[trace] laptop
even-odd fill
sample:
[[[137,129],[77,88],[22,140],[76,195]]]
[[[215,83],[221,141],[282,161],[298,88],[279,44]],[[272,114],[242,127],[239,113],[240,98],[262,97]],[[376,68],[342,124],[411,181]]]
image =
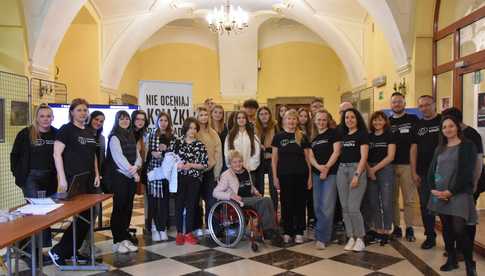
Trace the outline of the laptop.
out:
[[[87,185],[89,185],[89,182],[91,178],[91,173],[89,172],[83,172],[85,173],[75,174],[68,188],[67,192],[59,192],[52,195],[52,199],[57,200],[69,200],[76,196],[76,195],[83,194],[87,193]]]

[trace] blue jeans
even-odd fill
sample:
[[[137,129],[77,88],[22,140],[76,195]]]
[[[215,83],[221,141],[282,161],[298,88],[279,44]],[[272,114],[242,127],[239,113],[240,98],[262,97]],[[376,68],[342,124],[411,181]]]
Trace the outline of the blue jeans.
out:
[[[394,169],[392,165],[388,165],[376,173],[376,180],[369,180],[367,187],[367,191],[366,195],[368,200],[367,202],[371,219],[370,225],[371,225],[377,229],[391,230],[393,222],[394,208],[393,202],[395,181],[394,180]]]
[[[333,223],[334,213],[337,197],[336,175],[328,175],[326,179],[321,180],[319,175],[313,173],[312,177],[313,183],[313,205],[316,220],[315,231],[315,239],[323,243],[327,243],[330,242],[333,228]]]

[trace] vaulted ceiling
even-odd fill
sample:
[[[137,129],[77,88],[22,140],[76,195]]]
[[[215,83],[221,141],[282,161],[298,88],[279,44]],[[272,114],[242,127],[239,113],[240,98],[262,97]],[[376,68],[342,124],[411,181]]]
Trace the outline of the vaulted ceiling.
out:
[[[101,75],[102,85],[107,88],[116,89],[126,66],[136,51],[164,26],[175,20],[187,18],[203,18],[209,9],[223,4],[224,0],[51,0],[23,0],[24,12],[26,18],[29,46],[29,56],[31,60],[33,71],[46,72],[53,60],[64,35],[72,21],[83,5],[90,2],[100,17],[102,28],[102,62]],[[413,18],[415,0],[232,0],[231,4],[239,5],[252,14],[250,24],[257,24],[256,28],[271,17],[284,17],[300,23],[317,35],[336,52],[346,69],[350,81],[355,87],[365,82],[365,73],[363,63],[363,21],[369,14],[382,30],[391,48],[397,70],[407,69],[411,54]]]

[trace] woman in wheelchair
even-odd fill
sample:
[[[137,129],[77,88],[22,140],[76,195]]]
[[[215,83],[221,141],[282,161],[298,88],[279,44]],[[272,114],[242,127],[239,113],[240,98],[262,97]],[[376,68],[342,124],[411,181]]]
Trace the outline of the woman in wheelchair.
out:
[[[260,222],[263,230],[263,234],[266,239],[270,239],[274,245],[279,245],[282,243],[282,239],[277,229],[274,207],[271,199],[267,197],[263,197],[254,186],[249,171],[243,167],[243,157],[237,150],[228,151],[230,168],[221,175],[219,182],[213,192],[214,199],[223,200],[233,200],[239,203],[242,203],[243,206],[255,209],[261,220]]]

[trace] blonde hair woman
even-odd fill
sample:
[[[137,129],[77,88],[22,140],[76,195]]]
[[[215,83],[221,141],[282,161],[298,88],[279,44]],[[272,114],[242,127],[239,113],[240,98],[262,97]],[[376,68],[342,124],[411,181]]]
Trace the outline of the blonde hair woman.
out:
[[[292,109],[286,112],[283,117],[283,130],[273,137],[272,146],[272,168],[275,187],[280,190],[281,202],[281,211],[283,223],[284,234],[283,238],[285,243],[289,243],[293,235],[296,243],[303,243],[303,232],[305,228],[305,206],[307,189],[311,189],[311,181],[309,181],[310,166],[308,161],[310,146],[308,139],[297,126],[298,122],[298,113]]]
[[[10,157],[11,166],[11,170],[15,178],[15,182],[22,190],[24,197],[38,197],[38,191],[45,191],[45,195],[49,196],[57,191],[57,183],[56,170],[53,157],[53,146],[58,130],[51,125],[54,117],[52,109],[47,104],[42,104],[35,110],[35,118],[33,124],[23,129],[17,134]],[[43,232],[43,245],[47,247],[51,247],[51,236],[50,227]]]

